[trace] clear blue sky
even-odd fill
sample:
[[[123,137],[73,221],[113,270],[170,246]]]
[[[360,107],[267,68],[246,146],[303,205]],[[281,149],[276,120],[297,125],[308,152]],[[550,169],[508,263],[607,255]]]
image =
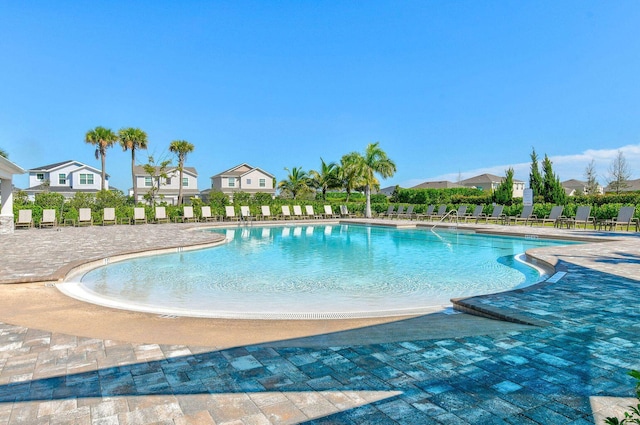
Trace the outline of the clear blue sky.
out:
[[[181,138],[196,145],[186,164],[198,168],[200,189],[208,188],[210,176],[245,161],[284,179],[284,167],[319,168],[320,157],[333,162],[350,151],[363,151],[368,143],[378,141],[397,165],[397,174],[381,184],[409,186],[430,179],[466,177],[487,171],[502,175],[508,166],[515,166],[517,179],[528,180],[529,155],[533,146],[540,155],[549,154],[561,179],[583,178],[585,167],[593,157],[600,180],[605,181],[611,158],[622,148],[634,178],[640,178],[640,2],[636,1],[296,1],[136,1],[83,2],[75,1],[0,1],[0,146],[9,153],[11,160],[26,169],[72,158],[99,168],[92,147],[84,143],[85,132],[99,125],[117,130],[131,125],[149,133],[150,153],[165,158],[170,141]],[[106,163],[112,186],[125,190],[130,187],[130,155],[115,147],[108,151]],[[27,179],[19,176],[17,186],[25,188]]]

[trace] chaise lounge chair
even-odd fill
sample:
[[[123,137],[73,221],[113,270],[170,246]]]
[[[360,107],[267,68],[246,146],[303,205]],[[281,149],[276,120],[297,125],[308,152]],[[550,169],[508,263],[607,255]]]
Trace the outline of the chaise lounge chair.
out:
[[[271,214],[270,207],[269,205],[262,205],[261,208],[261,213],[258,217],[258,219],[263,220],[268,220],[272,218]]]
[[[278,219],[289,220],[287,219],[292,219],[292,218],[289,205],[282,205],[281,208],[281,213],[278,217]]]
[[[590,222],[594,227],[596,226],[594,217],[590,215],[591,210],[591,206],[579,206],[576,212],[575,216],[565,220],[564,222],[568,229],[572,227],[577,228],[578,225],[582,223],[584,224],[584,230]]]
[[[93,224],[92,213],[90,208],[81,208],[78,210],[79,214],[77,224],[77,226],[88,225],[88,226],[92,226]]]
[[[102,225],[114,224],[115,226],[116,222],[115,208],[111,207],[107,208],[104,208],[103,211]]]
[[[427,219],[432,215],[435,208],[435,206],[433,205],[429,205],[427,209],[424,213],[420,214],[418,214],[416,218],[419,220],[423,220]]]
[[[227,205],[229,206],[225,206],[225,220],[232,221],[238,221],[239,219],[235,212],[235,210],[234,206],[233,206]]]
[[[174,220],[175,222],[179,221],[186,222],[197,222],[198,220],[196,216],[194,215],[194,211],[192,206],[183,206],[183,212],[182,216],[175,217]]]
[[[603,227],[610,231],[616,230],[618,226],[626,226],[626,230],[628,231],[632,223],[635,224],[635,230],[638,231],[639,224],[637,218],[634,218],[635,211],[635,207],[631,206],[621,207],[616,218],[604,220],[598,222],[598,228],[599,230]]]
[[[56,213],[55,209],[44,209],[43,212],[42,218],[39,225],[40,228],[45,227],[56,227],[57,225]]]
[[[305,208],[306,215],[308,218],[319,219],[323,217],[319,214],[316,214],[312,205],[306,205]]]
[[[447,205],[443,205],[445,204],[439,206],[437,213],[433,214],[432,213],[429,217],[429,220],[432,221],[435,219],[443,219],[447,212]]]
[[[398,213],[397,216],[399,218],[412,220],[416,215],[413,211],[414,211],[414,205],[409,205],[406,211],[402,213]]]
[[[466,215],[467,205],[460,205],[456,211],[450,215],[449,216],[449,221],[455,220],[458,221],[465,217]]]
[[[483,214],[484,205],[476,205],[474,208],[472,213],[468,214],[466,214],[463,218],[466,223],[468,219],[475,219],[477,223],[478,220]]]
[[[547,217],[537,219],[536,222],[543,225],[546,223],[550,222],[554,224],[554,227],[561,227],[561,224],[566,221],[566,217],[562,216],[562,211],[563,213],[564,206],[554,206],[551,210],[549,215],[545,216]]]
[[[242,220],[247,221],[251,221],[255,219],[255,217],[251,215],[250,209],[249,206],[241,206],[241,216]]]
[[[348,207],[345,205],[340,205],[340,215],[341,217],[352,218],[356,216],[348,211]]]
[[[213,221],[218,221],[218,216],[212,216],[211,207],[209,206],[202,206],[201,209],[201,220],[206,221],[204,222]]]
[[[523,212],[516,216],[509,217],[507,224],[511,224],[512,221],[515,225],[523,221],[526,226],[530,221],[531,225],[537,220],[537,216],[533,213],[534,205],[528,205],[523,207]]]
[[[489,216],[485,215],[487,214],[482,214],[482,216],[478,218],[477,223],[480,219],[484,219],[486,224],[490,221],[495,221],[497,225],[499,221],[503,224],[504,224],[507,218],[505,214],[503,214],[504,206],[505,205],[495,205],[493,209],[492,214]]]
[[[134,210],[134,217],[133,224],[143,224],[141,223],[147,224],[146,213],[146,211],[144,207],[135,207]]]
[[[378,217],[379,218],[386,218],[384,217],[390,218],[394,213],[395,206],[394,205],[390,205],[387,210],[388,211],[379,214]]]
[[[33,213],[31,209],[21,209],[18,213],[18,218],[15,224],[15,228],[31,228],[34,226],[33,217]]]
[[[303,219],[304,217],[302,210],[300,205],[294,205],[293,208],[293,215],[294,219]]]
[[[167,223],[169,222],[169,218],[167,216],[166,212],[166,208],[163,206],[157,206],[155,209],[155,221],[157,224],[162,223]]]
[[[338,218],[340,217],[339,214],[334,213],[331,205],[324,205],[324,211],[323,215],[325,219],[328,218]]]

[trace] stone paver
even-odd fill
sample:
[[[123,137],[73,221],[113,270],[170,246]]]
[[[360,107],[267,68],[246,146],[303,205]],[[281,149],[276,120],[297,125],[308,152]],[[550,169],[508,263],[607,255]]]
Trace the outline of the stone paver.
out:
[[[557,282],[527,290],[476,297],[465,303],[492,312],[526,318],[543,325],[520,330],[465,337],[353,345],[327,346],[323,343],[298,345],[295,340],[219,350],[180,345],[144,344],[88,338],[0,323],[0,424],[296,424],[577,424],[602,423],[602,413],[623,406],[633,394],[633,383],[626,371],[640,368],[640,249],[636,235],[615,242],[539,250],[535,255],[568,273]],[[47,257],[35,262],[31,256],[42,236],[76,238],[75,230],[65,228],[61,231],[28,231],[32,247],[15,247],[17,241],[26,246],[24,235],[12,240],[0,239],[3,260],[0,270],[2,278],[23,272],[20,265],[32,261],[31,271],[46,275],[64,266],[63,262],[46,263]],[[183,231],[183,226],[138,226],[148,230],[130,237],[146,238],[151,247],[187,242],[196,233]],[[92,237],[103,229],[77,229]],[[169,227],[171,236],[157,235]],[[549,230],[523,230],[541,233]]]

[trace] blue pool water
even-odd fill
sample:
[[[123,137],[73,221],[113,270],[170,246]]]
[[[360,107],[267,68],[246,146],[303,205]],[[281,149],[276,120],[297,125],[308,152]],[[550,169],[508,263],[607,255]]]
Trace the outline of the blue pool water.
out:
[[[503,291],[540,281],[540,272],[513,258],[531,248],[570,243],[562,241],[478,235],[464,232],[343,225],[284,227],[249,227],[211,230],[223,233],[230,242],[222,246],[201,250],[139,258],[111,264],[88,272],[81,279],[82,289],[95,296],[137,309],[169,312],[174,314],[216,317],[267,317],[352,315],[361,316],[418,311],[448,304],[451,298]]]

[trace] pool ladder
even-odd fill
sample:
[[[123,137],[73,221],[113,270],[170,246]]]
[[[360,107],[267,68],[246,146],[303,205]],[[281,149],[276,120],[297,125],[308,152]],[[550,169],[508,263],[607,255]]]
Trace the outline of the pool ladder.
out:
[[[446,218],[450,218],[451,216],[455,216],[455,226],[457,229],[458,225],[458,217],[457,210],[451,210],[444,215],[442,217],[438,222],[439,223],[443,222]],[[432,230],[436,227],[437,223],[433,225],[431,229]]]

